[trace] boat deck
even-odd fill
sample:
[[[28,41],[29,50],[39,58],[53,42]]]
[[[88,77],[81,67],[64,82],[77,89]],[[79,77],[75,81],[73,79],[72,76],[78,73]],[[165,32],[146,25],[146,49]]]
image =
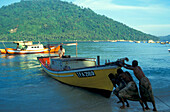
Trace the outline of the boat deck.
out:
[[[61,70],[61,69],[52,68],[50,63],[51,59],[55,60],[59,60],[63,62],[66,62],[66,64],[69,60],[69,62],[76,61],[94,61],[94,63],[96,63],[96,59],[94,58],[84,58],[78,57],[80,58],[75,57],[69,58],[60,58],[57,56],[51,56],[53,57],[48,58],[50,57],[37,57],[37,58],[42,65],[47,69],[53,71],[61,71],[59,72],[66,71],[78,70],[85,69],[92,69],[96,68],[97,69],[101,69],[102,67],[111,66],[113,67],[114,65],[116,69],[118,67],[116,63],[115,62],[104,64],[106,65],[98,65],[94,64],[96,65],[86,66],[82,66],[84,67],[77,65],[75,66],[79,66],[77,68],[69,69],[65,69]]]

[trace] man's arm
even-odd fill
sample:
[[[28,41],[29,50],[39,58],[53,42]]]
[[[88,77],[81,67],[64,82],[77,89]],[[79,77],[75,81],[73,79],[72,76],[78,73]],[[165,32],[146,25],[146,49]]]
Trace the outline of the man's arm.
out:
[[[123,64],[126,65],[127,67],[131,67],[133,66],[125,63]]]
[[[123,63],[125,64],[120,63],[121,66],[127,69],[133,70],[133,67],[130,65]]]
[[[65,54],[65,49],[63,49],[63,57]]]

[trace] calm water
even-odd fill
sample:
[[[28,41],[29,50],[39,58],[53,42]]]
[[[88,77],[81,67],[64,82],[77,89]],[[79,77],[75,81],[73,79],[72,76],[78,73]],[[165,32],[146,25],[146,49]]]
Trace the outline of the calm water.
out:
[[[134,102],[130,101],[130,107],[123,110],[118,108],[122,105],[115,103],[119,100],[113,95],[111,95],[111,98],[105,98],[97,94],[87,91],[83,89],[66,85],[59,82],[55,80],[48,76],[40,67],[36,57],[44,55],[44,54],[15,55],[14,55],[2,55],[1,53],[0,58],[0,112],[81,112],[121,112],[119,111],[128,112],[136,111],[143,111],[138,102]],[[118,58],[127,57],[130,59],[129,64],[135,59],[139,61],[139,64],[142,68],[145,74],[150,80],[152,85],[158,111],[170,111],[170,108],[166,105],[170,105],[170,54],[167,49],[170,49],[170,45],[153,44],[141,43],[140,44],[134,43],[122,43],[100,42],[78,42],[78,57],[90,57],[95,58],[99,55],[101,59],[101,63],[104,63],[105,59],[109,59],[110,61],[114,61],[118,59]],[[76,52],[75,53],[76,46],[72,46],[70,47],[64,47],[66,50],[66,55],[75,56]],[[5,43],[6,47],[16,47],[11,43]],[[130,72],[138,85],[138,82],[131,71]],[[3,48],[3,44],[0,42],[0,48]],[[152,110],[152,106],[149,102],[149,105]],[[152,112],[151,110],[147,112]]]

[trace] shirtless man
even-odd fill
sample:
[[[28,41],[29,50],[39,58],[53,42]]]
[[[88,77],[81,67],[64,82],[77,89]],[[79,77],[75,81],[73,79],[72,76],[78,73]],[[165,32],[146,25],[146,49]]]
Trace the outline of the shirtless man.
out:
[[[119,76],[119,79],[125,82],[126,86],[122,89],[120,90],[118,94],[120,98],[121,103],[122,101],[122,106],[119,108],[123,109],[125,108],[124,99],[126,99],[134,101],[139,101],[142,107],[143,111],[145,111],[145,109],[142,101],[140,97],[139,96],[138,89],[136,83],[134,82],[132,77],[129,72],[123,72],[123,71],[122,69],[118,69],[117,72]]]
[[[132,63],[132,65],[131,65],[126,64],[124,63],[119,64],[127,69],[133,70],[134,74],[139,81],[139,85],[140,93],[142,100],[144,103],[146,107],[144,108],[148,110],[149,108],[147,104],[147,102],[152,102],[153,106],[153,111],[157,111],[155,104],[155,101],[153,95],[151,84],[149,80],[144,74],[140,66],[138,66],[138,61],[134,60]]]
[[[118,97],[119,101],[116,103],[121,103],[122,102],[121,99],[118,94],[120,90],[124,88],[126,86],[125,83],[126,82],[124,82],[120,79],[119,79],[118,75],[113,75],[111,72],[109,75],[110,80],[111,80],[114,87],[115,87],[115,91],[114,89],[113,94],[114,94]],[[125,106],[129,107],[129,104],[127,100],[125,98],[124,101],[125,101],[127,105]]]

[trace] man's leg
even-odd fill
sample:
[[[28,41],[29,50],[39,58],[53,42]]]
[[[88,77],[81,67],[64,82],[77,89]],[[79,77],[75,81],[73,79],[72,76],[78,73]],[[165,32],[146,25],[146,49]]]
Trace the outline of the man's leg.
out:
[[[125,98],[124,101],[125,101],[127,105],[125,106],[129,107],[129,104],[127,100]]]
[[[155,104],[155,101],[152,101],[153,107],[153,111],[157,111]]]
[[[124,99],[122,98],[120,98],[122,103],[122,106],[119,108],[124,109],[125,108]]]
[[[143,101],[146,107],[144,108],[147,110],[151,109],[149,108],[146,101]]]
[[[144,104],[143,106],[143,102],[144,101],[140,100],[139,101],[142,107],[143,111],[145,111]]]

